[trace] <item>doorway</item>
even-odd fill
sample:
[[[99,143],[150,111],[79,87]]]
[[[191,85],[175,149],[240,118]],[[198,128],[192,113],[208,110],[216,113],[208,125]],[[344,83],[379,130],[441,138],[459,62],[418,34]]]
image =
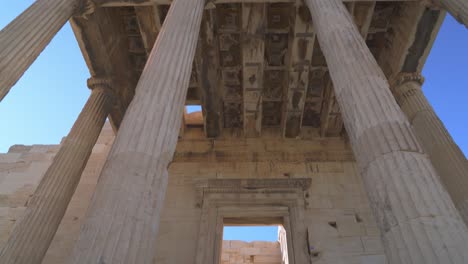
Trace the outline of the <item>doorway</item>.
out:
[[[225,218],[223,221],[223,237],[219,264],[253,264],[260,263],[283,264],[288,264],[287,243],[286,231],[282,224],[282,218],[276,218],[248,219],[238,218]]]

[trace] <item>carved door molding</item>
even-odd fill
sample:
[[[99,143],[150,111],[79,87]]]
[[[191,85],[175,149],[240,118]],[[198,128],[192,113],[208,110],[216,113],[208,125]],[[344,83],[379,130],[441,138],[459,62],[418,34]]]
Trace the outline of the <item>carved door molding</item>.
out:
[[[198,195],[197,205],[202,208],[196,259],[195,264],[219,264],[220,259],[224,224],[236,222],[255,224],[281,224],[286,229],[289,264],[296,264],[309,263],[307,240],[307,232],[303,219],[303,213],[305,206],[305,192],[311,184],[311,179],[213,179],[197,182],[196,187]]]

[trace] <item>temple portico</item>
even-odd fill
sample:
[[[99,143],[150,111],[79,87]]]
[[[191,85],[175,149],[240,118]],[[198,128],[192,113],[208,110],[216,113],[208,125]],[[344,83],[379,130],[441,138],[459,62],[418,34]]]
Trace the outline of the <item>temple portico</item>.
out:
[[[19,220],[10,228],[0,256],[0,263],[65,263],[108,263],[176,263],[219,264],[223,223],[275,223],[283,226],[289,244],[281,249],[290,263],[464,263],[468,263],[468,162],[437,116],[422,92],[423,77],[418,73],[423,66],[446,11],[468,25],[468,2],[461,0],[434,1],[268,0],[243,1],[225,0],[124,0],[39,0],[0,32],[0,101],[69,18],[92,77],[87,81],[92,92],[80,115],[29,198]],[[73,207],[72,197],[80,197],[80,177],[92,163],[94,148],[108,116],[115,135],[112,147],[107,146],[101,157],[106,162],[90,174],[95,180],[91,200],[78,200],[80,210]],[[184,111],[185,105],[201,105],[202,111],[197,118]],[[66,254],[53,260],[56,246],[67,240]],[[10,169],[29,161],[26,154],[5,165]],[[176,245],[185,254],[177,254]]]

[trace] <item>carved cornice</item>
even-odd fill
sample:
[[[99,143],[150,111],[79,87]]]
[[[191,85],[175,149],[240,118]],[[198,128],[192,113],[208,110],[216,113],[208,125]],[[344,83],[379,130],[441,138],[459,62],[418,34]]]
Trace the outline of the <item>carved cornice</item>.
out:
[[[212,192],[224,192],[228,190],[230,192],[238,192],[253,191],[271,189],[271,190],[278,189],[297,189],[306,190],[310,187],[311,183],[311,179],[303,178],[298,178],[296,179],[211,179],[203,182],[199,182],[196,186],[198,188],[203,188],[209,190]]]
[[[213,179],[198,181],[195,185],[197,196],[196,198],[197,202],[197,207],[202,207],[204,199],[210,196],[205,195],[212,194],[271,194],[269,195],[278,194],[297,194],[299,199],[304,199],[305,195],[304,194],[309,188],[311,184],[311,179],[307,178],[283,179],[270,178],[268,179]]]

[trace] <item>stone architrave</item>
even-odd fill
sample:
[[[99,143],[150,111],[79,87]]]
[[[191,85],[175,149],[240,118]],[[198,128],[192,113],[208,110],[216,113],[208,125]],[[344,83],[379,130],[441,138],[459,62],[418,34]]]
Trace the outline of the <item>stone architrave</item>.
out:
[[[84,0],[37,0],[26,10],[0,31],[0,102],[4,98],[11,88],[20,78],[49,43],[54,36],[79,8],[80,4],[84,4]]]
[[[33,195],[30,199],[24,214],[21,219],[14,227],[0,255],[0,264],[40,264],[56,232],[79,182],[84,169],[112,106],[112,96],[110,92],[110,82],[106,79],[97,79],[93,78],[87,81],[92,91],[90,96],[82,111],[70,132],[63,142],[51,165],[45,173]]]
[[[468,163],[463,153],[454,141],[424,95],[421,87],[423,83],[424,79],[419,73],[400,73],[395,79],[392,86],[393,93],[397,102],[409,120],[424,149],[428,154],[434,166],[447,190],[454,202],[466,224],[468,225]]]
[[[167,186],[168,174],[167,169],[172,159],[176,147],[186,94],[188,89],[192,66],[197,44],[205,0],[174,0],[172,4],[136,88],[135,96],[127,111],[101,174],[87,212],[76,244],[69,263],[114,263],[152,263],[154,257],[160,216]]]
[[[377,224],[380,230],[386,254],[390,263],[468,263],[468,231],[450,197],[442,184],[428,157],[420,147],[407,119],[395,101],[385,76],[372,55],[343,3],[339,0],[306,0],[310,10],[319,41],[328,64],[335,89],[336,97],[343,114],[344,123],[349,136]]]
[[[435,5],[443,8],[449,12],[456,20],[468,27],[468,1],[466,0],[428,0],[431,2]]]

